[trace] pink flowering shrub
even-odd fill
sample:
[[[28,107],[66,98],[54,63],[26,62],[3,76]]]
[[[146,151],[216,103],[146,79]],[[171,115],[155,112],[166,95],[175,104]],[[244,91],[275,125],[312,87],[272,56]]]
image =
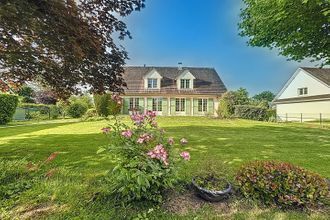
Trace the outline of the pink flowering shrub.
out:
[[[122,201],[140,200],[143,199],[160,202],[162,199],[162,194],[164,190],[172,187],[174,183],[178,180],[177,176],[178,164],[190,160],[189,152],[182,152],[174,146],[175,141],[174,137],[166,138],[164,136],[165,131],[157,126],[156,117],[155,112],[149,111],[144,114],[134,112],[131,116],[132,126],[123,123],[115,116],[115,124],[100,130],[109,137],[110,143],[107,147],[100,148],[99,152],[107,152],[111,159],[117,161],[116,165],[109,176],[109,182],[112,193]],[[189,142],[185,139],[180,143],[183,145]]]

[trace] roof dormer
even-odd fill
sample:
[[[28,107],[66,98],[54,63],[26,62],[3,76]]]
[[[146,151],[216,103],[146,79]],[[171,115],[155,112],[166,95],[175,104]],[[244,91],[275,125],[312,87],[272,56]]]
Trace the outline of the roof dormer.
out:
[[[196,79],[194,75],[188,70],[184,70],[176,79],[177,83],[177,87],[179,90],[182,89],[193,89],[194,87],[194,80]]]
[[[158,73],[156,69],[152,69],[151,71],[146,74],[143,78],[144,78],[144,88],[147,89],[160,89],[161,87],[161,80],[163,77]]]

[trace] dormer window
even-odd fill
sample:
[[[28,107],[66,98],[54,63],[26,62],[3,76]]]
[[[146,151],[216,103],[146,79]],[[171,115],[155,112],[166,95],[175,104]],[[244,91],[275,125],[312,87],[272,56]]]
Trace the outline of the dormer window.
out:
[[[180,89],[194,89],[194,80],[196,79],[194,75],[188,70],[185,70],[176,78],[177,82],[177,88]]]
[[[308,88],[306,87],[302,88],[298,88],[298,95],[300,96],[309,94],[308,93]]]
[[[180,88],[183,89],[190,89],[190,79],[181,79],[180,84]]]
[[[158,87],[158,79],[152,78],[148,78],[148,89],[157,89]]]
[[[152,69],[151,71],[146,74],[143,78],[144,78],[144,88],[148,90],[149,89],[161,89],[161,81],[163,77],[158,73],[156,69]]]

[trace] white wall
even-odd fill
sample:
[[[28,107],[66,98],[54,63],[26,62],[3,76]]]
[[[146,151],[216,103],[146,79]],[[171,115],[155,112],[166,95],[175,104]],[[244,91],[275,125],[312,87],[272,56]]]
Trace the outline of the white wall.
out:
[[[314,120],[318,120],[321,112],[323,119],[327,118],[329,121],[330,117],[330,100],[327,101],[320,101],[310,102],[294,103],[278,104],[276,105],[277,113],[278,117],[283,121],[286,121],[286,116],[288,117],[288,121],[300,121],[300,119],[302,113],[303,121]]]
[[[310,96],[326,94],[330,94],[330,87],[329,87],[313,77],[307,73],[303,70],[300,69],[298,73],[288,86],[278,98],[279,99],[291,98],[296,97],[300,97],[302,96],[298,96],[298,88],[302,88],[307,87],[308,89],[308,94],[305,96]]]

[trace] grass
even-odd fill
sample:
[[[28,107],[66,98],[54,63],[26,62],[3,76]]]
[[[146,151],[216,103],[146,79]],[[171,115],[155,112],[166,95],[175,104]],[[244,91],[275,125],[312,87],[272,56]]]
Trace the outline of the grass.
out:
[[[7,160],[24,159],[35,162],[46,159],[51,153],[57,151],[61,153],[54,161],[54,166],[58,167],[58,171],[54,177],[37,185],[31,189],[24,192],[17,198],[7,202],[5,207],[0,207],[0,212],[5,217],[12,218],[16,217],[20,219],[31,215],[35,218],[64,219],[76,218],[91,219],[112,219],[133,217],[140,213],[147,212],[151,205],[143,204],[136,204],[132,207],[114,207],[114,202],[103,193],[108,189],[104,183],[104,177],[106,173],[114,164],[109,159],[96,154],[98,147],[107,144],[108,140],[101,133],[99,129],[107,125],[108,121],[83,122],[60,120],[55,123],[47,124],[31,124],[24,126],[0,128],[0,160]],[[211,161],[220,165],[223,163],[230,168],[230,175],[234,175],[236,169],[245,162],[258,159],[270,159],[287,161],[319,173],[325,177],[330,178],[330,129],[322,129],[306,124],[282,124],[246,121],[247,120],[222,120],[198,117],[161,117],[158,121],[160,126],[166,130],[166,136],[172,136],[178,138],[185,137],[190,141],[185,149],[191,152],[191,161],[179,171],[182,178],[188,180],[199,170],[208,169],[206,161]],[[315,212],[311,213],[297,212],[286,212],[274,209],[268,209],[252,204],[237,201],[230,204],[227,210],[217,211],[217,207],[211,204],[206,204],[199,208],[183,214],[167,212],[161,207],[147,214],[150,218],[165,219],[189,219],[193,218],[202,219],[209,218],[230,219],[308,219],[328,219],[330,215],[326,213]]]

